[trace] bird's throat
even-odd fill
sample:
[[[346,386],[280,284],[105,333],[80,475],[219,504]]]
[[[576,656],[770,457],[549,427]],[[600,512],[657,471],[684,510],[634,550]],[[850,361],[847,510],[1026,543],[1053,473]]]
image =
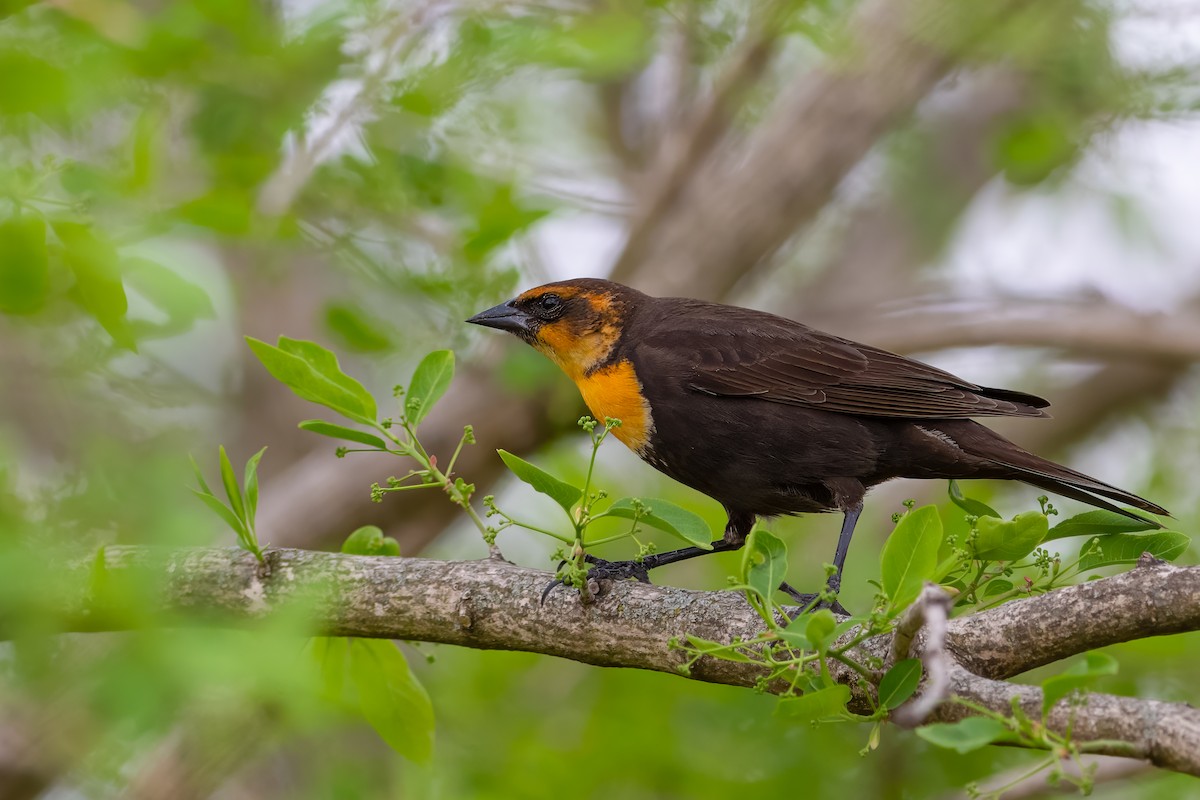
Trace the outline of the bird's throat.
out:
[[[585,402],[594,417],[602,422],[607,418],[621,419],[621,425],[613,430],[613,434],[634,452],[641,454],[646,450],[653,427],[649,405],[642,392],[642,385],[630,360],[621,360],[584,375],[573,376]]]

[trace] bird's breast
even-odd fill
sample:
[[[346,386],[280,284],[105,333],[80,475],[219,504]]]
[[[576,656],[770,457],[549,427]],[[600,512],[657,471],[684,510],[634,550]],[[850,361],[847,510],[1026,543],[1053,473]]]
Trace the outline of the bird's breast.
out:
[[[621,419],[621,426],[614,429],[613,434],[629,448],[640,455],[645,452],[654,426],[649,404],[643,393],[643,387],[630,360],[622,360],[576,378],[576,383],[586,404],[594,417],[601,422],[606,418]]]

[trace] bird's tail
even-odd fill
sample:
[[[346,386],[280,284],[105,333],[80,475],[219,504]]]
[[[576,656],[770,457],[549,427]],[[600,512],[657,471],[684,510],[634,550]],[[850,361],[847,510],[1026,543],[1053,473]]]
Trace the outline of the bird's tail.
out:
[[[1026,451],[991,429],[973,422],[959,421],[947,421],[939,425],[963,451],[984,461],[988,465],[981,469],[978,477],[1018,480],[1059,495],[1161,527],[1160,523],[1147,519],[1109,501],[1113,500],[1156,515],[1170,516],[1166,509],[1135,494]]]
[[[1012,477],[1042,489],[1135,519],[1143,520],[1161,528],[1161,524],[1156,521],[1146,519],[1102,498],[1108,498],[1156,515],[1169,516],[1169,512],[1162,507],[1133,493],[1108,484],[1077,471],[1014,447],[1018,452],[1017,457],[995,459],[997,463],[1014,471]]]

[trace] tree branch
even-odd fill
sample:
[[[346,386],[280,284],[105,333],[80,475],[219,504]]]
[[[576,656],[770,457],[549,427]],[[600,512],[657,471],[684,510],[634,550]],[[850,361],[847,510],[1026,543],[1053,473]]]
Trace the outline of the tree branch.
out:
[[[741,147],[721,150],[693,169],[668,212],[650,228],[635,228],[613,271],[620,281],[642,264],[654,264],[655,270],[638,287],[652,294],[720,297],[732,286],[732,282],[781,246],[796,229],[825,206],[840,182],[886,131],[905,115],[955,67],[955,58],[929,40],[937,10],[920,1],[881,0],[864,4],[848,26],[842,57],[805,76],[780,97],[770,114]],[[992,4],[974,23],[979,27],[966,35],[967,40],[1026,7],[1020,0]]]
[[[868,340],[888,339],[889,346],[902,352],[934,351],[954,347],[1001,345],[1051,347],[1107,359],[1124,358],[1170,362],[1200,361],[1200,317],[1185,313],[1166,315],[1146,315],[1115,304],[1078,306],[1023,302],[1019,308],[994,307],[961,313],[940,313],[926,306],[905,314],[890,315],[878,321],[878,330],[862,334]]]
[[[584,606],[572,591],[555,591],[543,607],[538,600],[550,574],[499,561],[449,562],[407,558],[365,557],[294,550],[269,550],[271,575],[263,578],[245,552],[226,549],[161,550],[112,546],[104,551],[104,580],[109,586],[146,581],[156,587],[158,607],[211,623],[217,614],[236,624],[262,620],[301,603],[319,631],[329,635],[406,639],[481,648],[537,652],[592,664],[676,673],[688,656],[667,646],[670,639],[690,633],[716,642],[755,636],[763,630],[762,622],[737,591],[703,592],[626,582],[612,584],[596,603]],[[1147,558],[1131,572],[1059,590],[951,621],[946,634],[951,694],[1006,714],[1014,697],[1033,715],[1040,715],[1041,691],[999,680],[1081,651],[1134,639],[1200,629],[1200,567],[1180,568]],[[1082,708],[1062,701],[1050,715],[1051,728],[1066,730],[1089,752],[1146,759],[1166,768],[1200,776],[1200,711],[1180,704],[1092,694]],[[92,560],[68,567],[60,598],[66,630],[89,631],[121,629],[131,619],[97,603],[91,587],[97,568]],[[752,687],[762,674],[758,665],[703,658],[691,667],[692,679]],[[860,644],[861,655],[885,658],[893,646],[889,635]],[[971,713],[963,706],[949,701],[933,711],[931,720],[955,720]],[[857,688],[859,673],[841,665],[832,669],[834,678]],[[863,709],[866,699],[859,693],[851,703]]]

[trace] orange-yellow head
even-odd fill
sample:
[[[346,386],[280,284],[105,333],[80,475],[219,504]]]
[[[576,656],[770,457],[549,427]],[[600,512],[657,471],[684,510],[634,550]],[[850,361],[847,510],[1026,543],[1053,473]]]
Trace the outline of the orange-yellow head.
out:
[[[642,386],[631,361],[617,357],[615,352],[633,303],[641,294],[620,284],[598,279],[576,279],[544,285],[531,289],[504,303],[473,316],[468,322],[511,332],[557,363],[576,384],[594,417],[602,421],[607,417],[620,419],[623,425],[613,431],[615,436],[636,452],[643,453],[654,425],[648,404],[642,394]]]
[[[620,284],[598,279],[575,279],[540,286],[526,291],[511,300],[475,315],[468,322],[511,332],[557,363],[573,380],[579,380],[605,363],[619,339],[630,299],[639,293]]]

